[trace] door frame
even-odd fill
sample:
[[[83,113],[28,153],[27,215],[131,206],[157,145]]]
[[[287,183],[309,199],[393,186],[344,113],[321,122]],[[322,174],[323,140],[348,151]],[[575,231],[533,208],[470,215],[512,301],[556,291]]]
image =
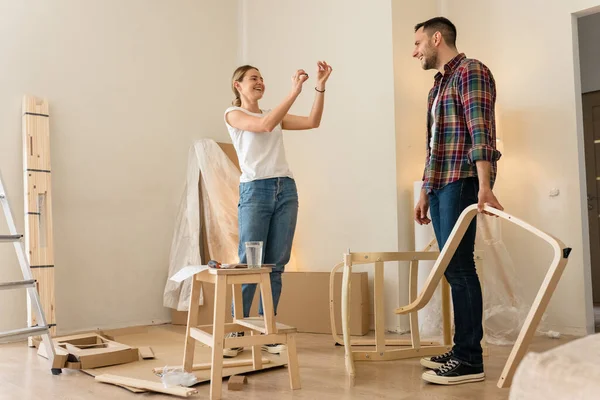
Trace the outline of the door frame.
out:
[[[580,192],[580,204],[582,227],[582,247],[583,268],[586,322],[586,328],[587,334],[591,334],[595,333],[591,263],[589,225],[587,199],[588,194],[586,175],[585,145],[583,123],[583,108],[580,63],[579,46],[578,19],[582,17],[600,12],[600,6],[589,8],[571,14],[572,26],[573,59],[574,71],[574,83],[576,114],[576,123],[578,154],[579,180]]]

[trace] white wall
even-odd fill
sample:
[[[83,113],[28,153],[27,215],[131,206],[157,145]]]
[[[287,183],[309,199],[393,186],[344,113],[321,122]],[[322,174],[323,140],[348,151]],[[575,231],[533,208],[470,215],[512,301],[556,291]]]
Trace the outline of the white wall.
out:
[[[582,92],[585,93],[600,90],[600,49],[599,45],[600,41],[600,13],[591,15],[580,18],[578,22],[579,44],[581,79]]]
[[[333,66],[333,72],[327,86],[325,110],[320,129],[304,132],[288,132],[284,134],[287,155],[298,184],[300,201],[299,219],[295,239],[295,263],[289,265],[290,270],[330,271],[333,266],[342,260],[342,254],[349,248],[354,251],[395,251],[398,247],[398,233],[394,109],[394,83],[392,41],[392,11],[390,1],[365,2],[334,0],[325,2],[314,0],[301,3],[273,0],[243,1],[243,61],[260,68],[267,87],[261,107],[271,108],[277,105],[290,90],[292,73],[299,68],[305,68],[310,76],[303,92],[290,112],[300,114],[308,114],[314,95],[316,60],[325,60]],[[399,329],[398,318],[391,312],[399,303],[398,270],[392,267],[386,271],[386,305],[388,309],[388,329]]]
[[[584,170],[580,126],[580,100],[578,66],[574,61],[577,52],[574,44],[572,13],[600,5],[598,1],[586,0],[531,2],[512,0],[503,1],[445,0],[446,15],[458,26],[457,47],[469,56],[480,59],[490,67],[496,79],[498,93],[497,112],[499,127],[498,136],[504,140],[504,154],[499,163],[499,177],[496,189],[499,199],[507,211],[556,236],[573,249],[567,268],[548,308],[548,326],[564,333],[584,334],[592,312],[585,302],[591,300],[589,289],[589,257],[587,249],[587,210],[583,208],[582,194]],[[511,225],[504,225],[504,240],[515,263],[525,299],[532,300],[551,261],[550,249],[543,243]],[[559,197],[549,197],[549,191],[554,188],[561,190]]]
[[[222,111],[230,103],[229,78],[235,65],[237,52],[237,2],[180,0],[175,3],[158,0],[55,0],[51,2],[40,0],[14,1],[2,0],[0,16],[0,132],[0,163],[20,231],[23,227],[23,201],[21,125],[21,98],[26,93],[49,98],[50,107],[56,277],[56,314],[59,333],[92,328],[127,326],[169,320],[169,315],[162,305],[162,293],[167,276],[167,265],[176,212],[183,189],[188,149],[194,139],[209,137],[220,140],[228,139],[222,120]],[[1,299],[0,330],[25,326],[25,304],[23,292],[3,292]],[[17,279],[19,274],[11,247],[3,246],[0,255],[0,281]]]

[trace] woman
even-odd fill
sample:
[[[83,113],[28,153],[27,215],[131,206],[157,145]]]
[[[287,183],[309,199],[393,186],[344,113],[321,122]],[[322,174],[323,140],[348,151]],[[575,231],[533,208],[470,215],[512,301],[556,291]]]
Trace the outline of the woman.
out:
[[[323,110],[325,85],[332,71],[331,65],[320,61],[317,65],[317,80],[315,88],[315,99],[310,115],[306,117],[288,114],[289,110],[302,91],[303,85],[309,77],[303,69],[299,70],[292,76],[292,89],[282,102],[272,110],[261,110],[257,102],[264,96],[265,86],[262,76],[257,68],[247,65],[237,68],[232,77],[232,89],[235,95],[234,106],[225,110],[225,121],[237,153],[242,173],[240,180],[240,199],[238,209],[239,239],[239,252],[240,263],[246,263],[246,252],[245,243],[251,241],[263,241],[263,263],[275,265],[270,275],[275,315],[281,292],[281,275],[290,257],[298,210],[298,197],[295,183],[286,159],[281,130],[302,130],[315,128],[319,126]],[[244,317],[248,317],[256,288],[255,284],[242,285],[243,313]],[[277,354],[285,350],[285,345],[263,345],[264,350]],[[225,349],[224,357],[233,357],[241,352],[243,348]],[[262,301],[259,307],[259,315],[263,314]],[[244,332],[236,332],[230,336],[241,336]]]

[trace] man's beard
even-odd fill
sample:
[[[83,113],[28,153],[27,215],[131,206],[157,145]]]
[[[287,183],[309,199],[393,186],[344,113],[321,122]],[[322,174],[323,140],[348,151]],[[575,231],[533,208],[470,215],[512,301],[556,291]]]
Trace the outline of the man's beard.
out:
[[[434,53],[428,56],[424,56],[424,61],[422,65],[423,69],[426,70],[436,68],[437,62],[437,53]]]

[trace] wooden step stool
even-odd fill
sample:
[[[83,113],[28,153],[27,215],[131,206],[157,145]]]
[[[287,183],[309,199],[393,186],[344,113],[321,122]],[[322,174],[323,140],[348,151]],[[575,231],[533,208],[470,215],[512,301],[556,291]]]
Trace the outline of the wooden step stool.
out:
[[[295,341],[296,328],[291,327],[275,322],[270,281],[271,267],[263,267],[259,269],[238,268],[228,269],[211,269],[200,272],[193,277],[184,353],[184,371],[192,372],[195,342],[197,340],[212,348],[210,400],[221,399],[222,385],[223,353],[224,348],[230,348],[252,346],[253,366],[254,370],[262,369],[261,345],[281,343],[287,344],[288,367],[291,389],[300,389],[300,380]],[[243,318],[242,297],[241,284],[260,284],[264,316],[256,318]],[[212,325],[197,326],[200,293],[203,282],[215,284],[214,319]],[[232,323],[225,323],[226,313],[229,309],[226,299],[227,284],[232,284],[234,308],[234,317]],[[242,332],[246,333],[243,337],[225,338],[225,333]]]

